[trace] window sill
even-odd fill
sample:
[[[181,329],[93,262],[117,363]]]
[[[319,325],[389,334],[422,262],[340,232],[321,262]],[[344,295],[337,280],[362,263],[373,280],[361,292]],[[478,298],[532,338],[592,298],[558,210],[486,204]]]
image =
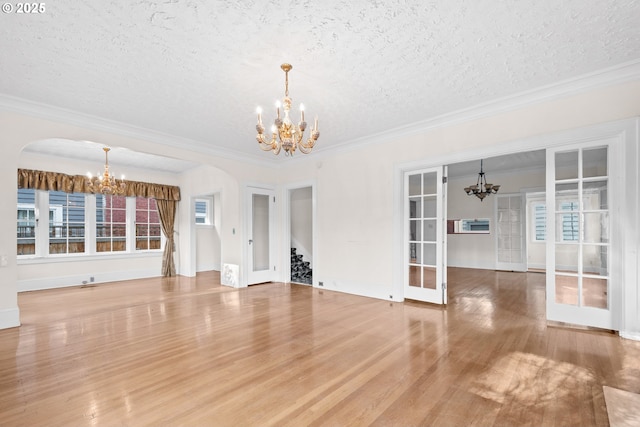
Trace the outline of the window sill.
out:
[[[52,263],[78,262],[95,261],[100,261],[137,258],[158,257],[163,255],[163,249],[137,252],[133,253],[127,252],[120,253],[98,254],[71,254],[52,255],[45,257],[26,255],[28,256],[17,256],[17,265],[45,264]]]

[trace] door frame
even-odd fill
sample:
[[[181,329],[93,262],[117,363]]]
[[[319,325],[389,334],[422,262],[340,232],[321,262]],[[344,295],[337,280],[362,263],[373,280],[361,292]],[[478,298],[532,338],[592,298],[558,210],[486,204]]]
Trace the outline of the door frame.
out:
[[[625,156],[620,171],[622,188],[630,189],[633,195],[631,200],[616,198],[622,202],[617,211],[630,229],[630,235],[638,235],[637,225],[634,221],[640,202],[637,193],[640,189],[637,182],[638,174],[637,167],[640,162],[640,154],[637,147],[639,118],[631,118],[568,130],[508,141],[504,143],[448,154],[423,153],[424,159],[398,164],[394,167],[393,186],[393,256],[392,260],[393,294],[390,299],[400,301],[404,300],[404,247],[405,243],[404,226],[404,175],[407,171],[440,166],[497,156],[537,150],[611,138],[617,138],[623,152],[629,151],[629,155]],[[640,303],[633,303],[640,298],[640,290],[630,287],[639,281],[640,273],[634,266],[639,260],[637,242],[626,239],[621,244],[623,270],[620,274],[623,283],[630,284],[621,291],[624,304],[620,301],[615,302],[617,307],[622,307],[620,316],[625,318],[620,325],[623,330],[626,319],[633,328],[640,320],[636,319]],[[639,339],[635,334],[629,332],[628,337]],[[620,335],[625,337],[625,332],[621,330]]]

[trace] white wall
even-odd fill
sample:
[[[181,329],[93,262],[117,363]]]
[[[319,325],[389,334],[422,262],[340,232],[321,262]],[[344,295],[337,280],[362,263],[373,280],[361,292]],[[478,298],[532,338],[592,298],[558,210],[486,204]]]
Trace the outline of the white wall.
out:
[[[211,208],[213,211],[213,223],[206,225],[196,225],[196,255],[196,272],[215,270],[221,271],[221,241],[219,232],[221,224],[221,207],[220,194],[211,195],[205,196],[212,201]]]

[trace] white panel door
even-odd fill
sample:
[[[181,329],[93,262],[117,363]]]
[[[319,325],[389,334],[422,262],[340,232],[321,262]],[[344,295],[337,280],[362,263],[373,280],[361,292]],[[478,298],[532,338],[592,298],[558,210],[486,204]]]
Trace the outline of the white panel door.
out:
[[[404,178],[405,228],[405,251],[404,294],[405,298],[440,304],[446,303],[446,278],[445,225],[446,185],[442,182],[446,172],[444,166],[417,171],[407,172]]]
[[[617,211],[611,208],[617,183],[612,165],[616,164],[615,144],[608,141],[547,149],[546,235],[547,247],[547,318],[554,321],[617,330],[619,311],[615,309],[621,293],[621,257],[619,231],[619,222],[616,217]]]
[[[248,235],[248,285],[273,281],[275,278],[275,268],[273,260],[274,249],[274,215],[275,195],[274,191],[265,189],[255,188],[249,188],[247,202],[249,208],[247,225]]]
[[[496,196],[495,206],[496,218],[495,224],[496,242],[496,268],[499,270],[518,271],[523,272],[527,269],[526,257],[525,234],[525,217],[523,196],[520,194],[505,194]]]

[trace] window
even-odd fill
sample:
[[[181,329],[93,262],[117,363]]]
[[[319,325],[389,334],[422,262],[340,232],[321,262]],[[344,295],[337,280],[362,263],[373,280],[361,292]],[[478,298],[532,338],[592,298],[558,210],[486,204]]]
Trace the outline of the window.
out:
[[[49,208],[54,211],[53,219],[49,221],[49,254],[72,253],[85,253],[85,195],[82,193],[68,193],[57,191],[51,191],[49,194]]]
[[[556,226],[561,227],[562,242],[566,242],[579,241],[579,216],[578,212],[572,212],[578,210],[578,203],[575,201],[560,202],[560,211],[570,211],[561,215],[561,223]],[[533,206],[533,240],[537,242],[541,242],[546,240],[546,220],[547,216],[545,203],[535,203]]]
[[[126,197],[122,196],[102,195],[96,195],[96,252],[113,252],[126,251]]]
[[[533,205],[533,210],[534,220],[533,224],[534,228],[533,239],[535,241],[546,241],[546,207],[544,203],[537,203]]]
[[[17,256],[22,257],[44,257],[57,255],[127,253],[161,249],[162,243],[161,227],[155,199],[137,198],[79,193],[67,193],[59,191],[45,191],[29,189],[18,189],[17,218]],[[41,213],[48,212],[48,216]]]
[[[161,249],[161,227],[155,199],[149,199],[137,196],[136,201],[135,219],[136,231],[136,250]]]
[[[31,189],[19,189],[18,194],[17,221],[17,255],[30,255],[35,254],[35,233],[36,227],[35,204],[35,191]]]
[[[213,225],[213,198],[199,198],[195,200],[195,215],[194,219],[196,225],[206,225],[208,226]]]
[[[579,223],[579,214],[571,212],[562,215],[562,241],[578,241]],[[563,211],[578,211],[578,203],[574,201],[568,202],[562,202],[560,208]]]

